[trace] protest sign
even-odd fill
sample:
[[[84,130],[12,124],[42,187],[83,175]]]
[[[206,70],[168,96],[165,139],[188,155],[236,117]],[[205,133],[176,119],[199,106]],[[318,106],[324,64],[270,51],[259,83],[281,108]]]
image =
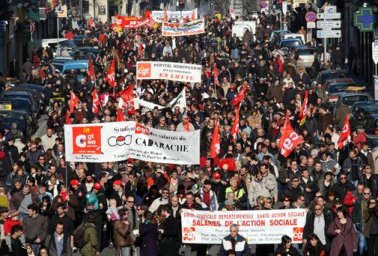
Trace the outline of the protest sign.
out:
[[[177,132],[155,129],[130,121],[131,122],[115,122],[95,124],[64,125],[65,141],[66,161],[91,162],[125,161],[129,158],[138,159],[151,162],[179,164],[199,164],[200,140],[200,134],[199,130],[191,132]]]
[[[287,235],[291,237],[294,243],[301,243],[303,231],[306,219],[306,209],[267,210],[245,211],[217,211],[213,212],[207,211],[196,211],[184,209],[181,214],[182,226],[182,242],[193,244],[220,244],[223,238],[230,234],[229,229],[231,224],[239,224],[239,234],[246,238],[249,244],[280,244],[282,235]]]
[[[115,16],[112,23],[112,29],[117,32],[121,31],[125,28],[139,28],[150,23],[152,21],[151,20],[145,17],[141,17],[129,16],[131,17],[125,16]]]
[[[192,18],[196,19],[198,14],[197,9],[196,7],[195,9],[186,11],[166,11],[166,14],[168,18],[168,20],[179,20],[183,18],[184,19],[192,19]],[[163,23],[164,11],[152,11],[150,17],[153,21],[160,23]]]
[[[157,79],[177,81],[188,82],[201,82],[202,66],[193,64],[187,64],[171,62],[160,62],[146,61],[137,62],[137,79],[143,80],[144,79]]]
[[[203,19],[197,19],[199,20],[194,20],[187,22],[171,23],[167,22],[163,22],[162,25],[162,36],[170,36],[174,37],[181,36],[186,36],[200,34],[205,33],[205,20]]]

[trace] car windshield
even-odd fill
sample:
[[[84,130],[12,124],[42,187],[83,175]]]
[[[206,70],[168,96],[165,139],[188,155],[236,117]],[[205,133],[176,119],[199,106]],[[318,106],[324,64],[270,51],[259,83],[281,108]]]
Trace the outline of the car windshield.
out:
[[[313,49],[298,49],[297,51],[298,55],[313,55],[313,54],[315,50]]]
[[[366,95],[353,95],[345,97],[342,100],[344,104],[349,105],[347,106],[351,106],[355,103],[353,102],[360,101],[365,101],[369,100],[369,97]]]

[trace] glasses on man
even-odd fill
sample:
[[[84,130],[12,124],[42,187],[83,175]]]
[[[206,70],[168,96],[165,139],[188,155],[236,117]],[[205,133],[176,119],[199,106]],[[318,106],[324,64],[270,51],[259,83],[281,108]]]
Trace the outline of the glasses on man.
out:
[[[314,208],[315,211],[319,211],[323,209],[321,208]]]
[[[348,178],[344,177],[340,177],[340,180],[346,180]]]
[[[366,193],[365,192],[362,194],[366,195],[370,195],[371,193],[370,192]]]
[[[127,203],[135,203],[135,201],[127,201]]]

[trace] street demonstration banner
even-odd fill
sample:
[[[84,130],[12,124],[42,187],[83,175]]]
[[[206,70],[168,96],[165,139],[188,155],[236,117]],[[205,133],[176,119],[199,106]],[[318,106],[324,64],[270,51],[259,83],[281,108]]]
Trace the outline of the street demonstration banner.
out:
[[[205,20],[203,19],[197,19],[199,20],[195,20],[184,23],[175,23],[163,22],[162,25],[162,36],[170,36],[174,37],[179,36],[186,36],[200,34],[205,33]]]
[[[137,79],[157,79],[177,81],[188,82],[201,82],[202,65],[200,65],[169,62],[161,62],[143,61],[141,62],[137,62]]]
[[[117,122],[94,124],[64,125],[66,157],[67,161],[88,162],[98,162],[123,161],[130,158],[159,163],[186,164],[199,164],[200,142],[200,131],[186,132],[175,132],[150,128],[131,121],[129,122]]]
[[[302,243],[302,236],[306,218],[306,209],[267,210],[245,211],[218,211],[214,212],[208,211],[196,211],[184,209],[181,214],[182,226],[182,242],[193,244],[220,244],[223,238],[231,233],[229,231],[231,224],[239,224],[239,234],[246,238],[249,244],[280,244],[282,235],[287,235],[292,238],[293,243]]]
[[[186,19],[192,19],[192,18],[196,19],[198,14],[197,8],[194,8],[196,9],[185,11],[166,11],[166,13],[168,20],[179,20],[183,18]],[[161,23],[163,22],[164,16],[165,11],[152,11],[150,17],[150,18],[156,22]]]
[[[145,17],[125,16],[115,16],[113,21],[112,24],[112,29],[117,32],[121,31],[125,28],[139,28],[150,23],[151,21],[150,19]]]

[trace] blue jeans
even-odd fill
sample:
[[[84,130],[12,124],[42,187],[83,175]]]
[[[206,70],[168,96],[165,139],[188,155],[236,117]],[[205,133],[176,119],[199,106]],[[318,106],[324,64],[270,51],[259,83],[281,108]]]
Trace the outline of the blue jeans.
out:
[[[359,254],[360,256],[364,256],[366,252],[367,248],[367,245],[365,237],[360,231],[357,231],[358,240],[358,244]]]
[[[120,248],[121,252],[121,256],[131,256],[131,247],[127,246],[123,247]]]

